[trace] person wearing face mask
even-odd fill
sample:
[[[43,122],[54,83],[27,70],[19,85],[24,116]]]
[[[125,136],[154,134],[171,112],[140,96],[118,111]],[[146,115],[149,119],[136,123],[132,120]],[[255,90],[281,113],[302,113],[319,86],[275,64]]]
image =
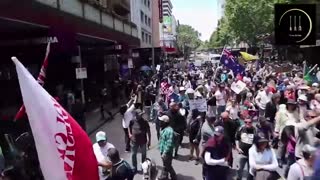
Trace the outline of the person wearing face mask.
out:
[[[170,125],[170,123],[171,119],[166,115],[162,115],[164,116],[159,117],[161,132],[159,142],[159,147],[160,153],[164,167],[160,177],[158,180],[167,180],[170,173],[170,175],[172,180],[176,180],[177,176],[175,171],[172,165],[173,154],[175,146],[175,134],[173,129]]]
[[[297,162],[290,166],[290,169],[288,175],[288,180],[304,180],[311,179],[312,175],[314,174],[314,170],[313,168],[316,155],[316,148],[308,144],[307,144],[305,145],[304,145],[302,150],[303,158],[297,161]]]

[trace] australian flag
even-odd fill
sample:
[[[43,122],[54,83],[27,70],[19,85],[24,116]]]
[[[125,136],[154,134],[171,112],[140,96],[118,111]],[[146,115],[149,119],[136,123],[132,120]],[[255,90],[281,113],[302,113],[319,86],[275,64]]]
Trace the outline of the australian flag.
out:
[[[220,63],[227,67],[228,68],[233,71],[234,75],[240,74],[243,75],[245,70],[245,69],[232,54],[230,50],[224,49],[222,55],[221,60],[220,58]]]

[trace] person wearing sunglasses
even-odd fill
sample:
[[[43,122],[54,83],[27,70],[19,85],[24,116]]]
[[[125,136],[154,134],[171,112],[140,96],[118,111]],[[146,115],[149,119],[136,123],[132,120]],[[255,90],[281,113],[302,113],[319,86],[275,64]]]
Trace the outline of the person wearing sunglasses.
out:
[[[256,129],[253,125],[252,122],[252,120],[248,118],[247,117],[244,121],[245,125],[244,125],[241,127],[239,129],[236,134],[235,139],[236,137],[236,150],[237,150],[239,154],[238,156],[239,162],[238,175],[237,180],[241,180],[242,178],[244,168],[247,163],[248,170],[249,169],[249,165],[248,156],[249,150],[251,147],[253,143],[254,138],[257,130]]]
[[[303,156],[302,149],[304,145],[308,144],[312,146],[313,146],[318,142],[320,142],[320,139],[316,138],[316,135],[319,130],[316,129],[315,125],[319,123],[320,121],[320,117],[316,112],[312,110],[308,110],[305,114],[305,121],[301,121],[301,122],[296,124],[295,126],[296,144],[295,153],[296,159],[300,159],[304,157]]]

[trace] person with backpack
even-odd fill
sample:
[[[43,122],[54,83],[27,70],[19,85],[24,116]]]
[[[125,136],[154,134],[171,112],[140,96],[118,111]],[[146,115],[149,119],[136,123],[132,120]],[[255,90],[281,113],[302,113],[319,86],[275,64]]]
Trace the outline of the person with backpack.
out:
[[[314,168],[313,168],[317,149],[315,147],[308,144],[307,144],[303,146],[302,150],[303,158],[297,161],[297,162],[290,166],[290,169],[288,175],[288,180],[303,180],[311,178],[314,173]]]
[[[247,169],[249,169],[249,161],[248,157],[249,153],[249,150],[253,144],[253,141],[257,131],[255,127],[253,126],[252,121],[251,119],[247,118],[244,120],[245,124],[244,126],[240,127],[236,134],[235,138],[236,140],[236,150],[238,151],[239,155],[239,162],[238,175],[237,180],[241,180],[243,175],[243,171],[246,164],[247,164]]]

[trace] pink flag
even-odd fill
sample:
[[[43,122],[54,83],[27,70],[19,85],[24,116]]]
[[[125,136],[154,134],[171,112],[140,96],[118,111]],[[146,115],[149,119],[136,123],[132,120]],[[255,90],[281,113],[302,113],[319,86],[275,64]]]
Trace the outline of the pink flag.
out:
[[[46,50],[46,52],[44,60],[39,74],[37,80],[40,85],[43,86],[46,78],[46,73],[48,65],[48,58],[50,51],[50,42],[48,42]],[[22,105],[16,115],[14,119],[14,120],[18,120],[22,118],[24,115],[25,117],[25,109],[24,105]]]
[[[14,56],[12,59],[15,64],[23,100],[34,138],[38,155],[41,168],[43,175],[46,180],[99,180],[97,161],[93,151],[91,142],[88,136],[70,115],[61,106],[33,77],[19,61]]]

